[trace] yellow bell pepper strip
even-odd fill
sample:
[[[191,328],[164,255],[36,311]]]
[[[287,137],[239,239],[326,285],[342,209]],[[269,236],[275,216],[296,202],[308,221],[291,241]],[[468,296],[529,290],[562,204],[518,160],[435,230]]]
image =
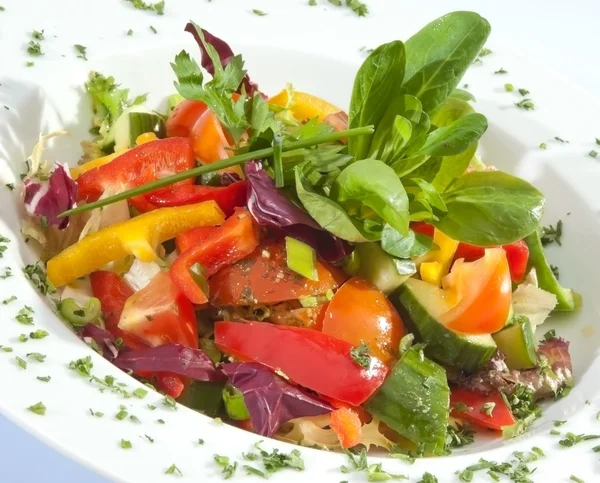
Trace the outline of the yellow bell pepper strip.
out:
[[[450,238],[436,228],[433,237],[434,242],[440,249],[433,252],[426,262],[421,263],[420,268],[421,279],[426,282],[439,286],[441,285],[442,278],[448,273],[455,253],[459,244],[459,242]]]
[[[326,116],[340,112],[340,109],[324,100],[312,95],[298,91],[294,91],[291,105],[289,105],[289,93],[285,88],[277,95],[269,99],[268,103],[284,108],[289,107],[292,112],[297,119],[302,121],[316,117],[322,122]]]
[[[213,200],[201,203],[177,207],[158,209],[123,222],[105,228],[86,237],[63,251],[48,262],[47,267],[48,278],[57,287],[67,284],[104,266],[110,262],[132,255],[145,262],[155,261],[158,257],[156,251],[159,244],[193,228],[201,226],[212,226],[222,224],[225,218],[223,212]]]

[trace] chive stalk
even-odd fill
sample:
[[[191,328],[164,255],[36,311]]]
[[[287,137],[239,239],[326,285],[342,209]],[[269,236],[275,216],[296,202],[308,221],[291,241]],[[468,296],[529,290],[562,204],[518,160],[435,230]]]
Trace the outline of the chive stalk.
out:
[[[313,281],[318,281],[318,274],[316,264],[316,253],[314,249],[308,245],[300,241],[290,237],[285,237],[286,249],[286,262],[289,269]]]

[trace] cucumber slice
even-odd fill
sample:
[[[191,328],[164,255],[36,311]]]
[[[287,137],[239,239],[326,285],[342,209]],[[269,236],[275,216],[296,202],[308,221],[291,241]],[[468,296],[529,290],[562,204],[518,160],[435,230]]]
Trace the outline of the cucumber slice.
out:
[[[404,437],[422,446],[423,451],[427,454],[439,455],[444,453],[445,442],[449,416],[449,391],[445,369],[423,356],[422,347],[414,346],[408,349],[392,369],[390,375],[379,389],[365,404],[365,409]]]
[[[509,369],[527,369],[537,366],[536,345],[533,328],[529,320],[524,320],[503,329],[492,336],[498,347],[498,349],[504,353],[506,357],[505,361]]]
[[[211,417],[216,417],[222,412],[224,405],[222,395],[225,385],[223,382],[208,382],[192,381],[177,400],[180,403],[188,407]]]
[[[370,242],[368,243],[359,243],[355,249],[355,253],[358,259],[358,263],[353,268],[354,273],[351,275],[360,275],[371,283],[385,294],[389,294],[405,282],[411,275],[400,275],[393,258],[383,250],[378,242]]]
[[[115,152],[133,147],[138,136],[147,132],[154,132],[160,138],[166,137],[166,129],[162,118],[157,114],[142,106],[137,105],[128,108],[124,110],[111,127],[103,141],[101,148],[105,150],[112,147]]]
[[[438,321],[439,317],[451,308],[451,303],[445,298],[444,293],[440,288],[422,281],[410,278],[389,297],[400,314],[409,331],[415,334],[418,339],[426,344],[425,352],[427,356],[436,361],[451,367],[469,372],[474,372],[481,367],[486,364],[496,350],[496,344],[490,335],[464,335],[451,331]]]

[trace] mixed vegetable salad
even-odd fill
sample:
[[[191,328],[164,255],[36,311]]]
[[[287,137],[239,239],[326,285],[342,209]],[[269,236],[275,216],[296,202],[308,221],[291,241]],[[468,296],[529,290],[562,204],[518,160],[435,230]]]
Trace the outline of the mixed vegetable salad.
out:
[[[114,364],[186,406],[258,434],[322,448],[378,447],[418,455],[439,455],[472,440],[473,428],[488,428],[507,438],[520,434],[541,413],[536,401],[567,394],[573,380],[568,343],[549,331],[538,345],[535,330],[555,311],[574,311],[580,303],[578,294],[560,285],[544,254],[541,222],[545,197],[526,181],[485,165],[477,154],[478,141],[487,129],[486,117],[474,111],[471,94],[457,86],[480,52],[491,30],[487,21],[473,12],[454,12],[431,22],[405,42],[393,41],[373,50],[357,72],[348,112],[289,85],[271,98],[247,75],[241,55],[235,55],[227,43],[190,22],[186,27],[201,48],[201,66],[184,50],[171,63],[177,80],[165,113],[147,109],[144,95],[133,98],[110,77],[92,71],[85,86],[92,103],[94,141],[83,143],[84,155],[77,168],[43,161],[44,142],[61,132],[42,137],[29,159],[24,182],[24,235],[42,245],[41,263],[31,273],[40,288],[56,302],[57,312],[85,341]]]

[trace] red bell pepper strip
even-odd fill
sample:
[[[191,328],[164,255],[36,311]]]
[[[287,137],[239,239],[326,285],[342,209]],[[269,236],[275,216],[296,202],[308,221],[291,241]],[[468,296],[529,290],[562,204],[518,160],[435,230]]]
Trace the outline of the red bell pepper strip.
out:
[[[141,349],[149,346],[136,337],[118,328],[118,324],[125,302],[134,292],[124,280],[114,272],[102,271],[97,271],[90,274],[90,279],[93,295],[100,300],[106,329],[116,338],[121,338],[125,346],[134,349]],[[138,376],[153,380],[157,388],[172,397],[177,398],[182,392],[185,386],[183,378],[176,374],[137,372]]]
[[[85,172],[77,180],[79,201],[93,202],[100,198],[106,189],[110,187],[120,190],[133,188],[160,178],[193,168],[196,164],[190,141],[186,138],[168,138],[149,142],[133,148],[125,152],[110,162]],[[140,212],[150,211],[156,207],[146,200],[146,195],[141,195],[128,200]],[[173,186],[193,184],[193,180],[189,179],[178,183]]]
[[[157,207],[172,207],[198,203],[203,201],[214,200],[224,212],[226,216],[231,216],[236,207],[242,207],[246,205],[247,191],[247,183],[244,181],[239,181],[224,187],[218,187],[198,185],[178,185],[156,190],[146,195],[146,200],[153,205]]]
[[[450,399],[451,415],[456,418],[468,420],[475,424],[494,430],[502,430],[502,428],[515,424],[516,420],[511,411],[498,391],[486,395],[469,390],[456,387],[452,389]]]
[[[366,401],[383,383],[388,373],[388,368],[376,358],[372,358],[370,367],[366,369],[357,364],[350,355],[353,345],[311,329],[280,326],[268,323],[254,322],[241,323],[222,321],[215,324],[215,341],[220,350],[241,360],[251,360],[265,365],[286,375],[292,381],[325,396],[357,406]]]
[[[179,254],[184,252],[188,249],[204,240],[212,234],[214,230],[219,229],[214,226],[203,226],[201,227],[197,227],[189,230],[176,236],[175,241],[176,246]]]
[[[524,240],[520,240],[516,242],[502,246],[506,254],[512,282],[519,283],[523,280],[526,272],[529,255],[529,250]],[[454,260],[462,258],[469,262],[477,260],[483,257],[485,253],[485,247],[474,246],[463,242],[460,242],[454,256]],[[411,223],[410,228],[414,231],[429,236],[433,236],[434,232],[434,226],[424,222]]]
[[[259,242],[258,231],[249,212],[243,208],[237,208],[232,216],[227,219],[221,226],[217,228],[206,238],[179,255],[171,267],[170,272],[172,279],[193,304],[202,304],[208,302],[208,296],[198,284],[194,278],[192,271],[194,265],[199,264],[203,271],[202,275],[207,279],[222,268],[246,257],[255,250]]]

